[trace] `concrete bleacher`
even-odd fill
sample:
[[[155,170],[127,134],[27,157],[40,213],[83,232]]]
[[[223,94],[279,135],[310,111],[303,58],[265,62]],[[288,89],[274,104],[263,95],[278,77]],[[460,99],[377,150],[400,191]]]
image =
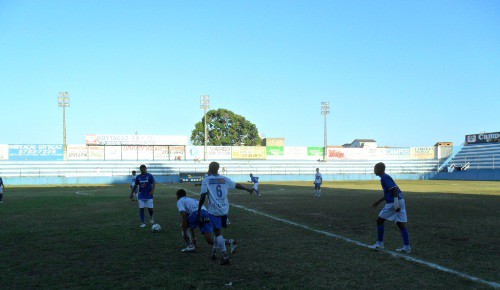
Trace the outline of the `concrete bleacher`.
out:
[[[157,176],[158,182],[179,182],[179,173],[184,172],[207,172],[208,162],[180,161],[169,161],[165,162],[153,161],[75,161],[53,162],[11,162],[7,161],[0,164],[0,176],[6,179],[11,184],[90,184],[113,183],[127,183],[132,170],[138,170],[139,164],[147,164],[149,172]],[[310,180],[315,172],[315,168],[319,167],[324,176],[324,180],[359,180],[374,179],[373,168],[374,164],[381,161],[386,163],[388,173],[400,179],[422,179],[427,174],[437,170],[438,160],[433,159],[429,160],[396,160],[330,161],[326,162],[308,161],[248,161],[226,160],[220,161],[221,167],[221,173],[229,176],[237,181],[246,181],[250,173],[267,176],[261,180],[277,181],[292,180]]]
[[[489,169],[496,169],[500,168],[500,143],[491,143],[493,144],[469,145],[465,145],[453,158],[449,163],[449,165],[453,164],[457,166],[463,166],[469,162],[469,168],[466,170]]]

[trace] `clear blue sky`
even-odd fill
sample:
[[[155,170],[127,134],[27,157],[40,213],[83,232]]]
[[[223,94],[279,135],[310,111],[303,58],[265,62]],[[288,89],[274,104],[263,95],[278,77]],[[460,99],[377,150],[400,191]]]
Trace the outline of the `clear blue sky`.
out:
[[[329,118],[329,144],[343,144],[357,138],[374,138],[383,146],[431,146],[437,141],[453,141],[461,144],[464,134],[500,130],[500,1],[166,1],[5,1],[0,1],[0,116],[2,123],[0,143],[62,143],[62,112],[57,106],[57,92],[69,91],[72,103],[67,113],[68,144],[84,144],[86,133],[109,134],[146,134],[189,135],[202,114],[199,105],[200,94],[210,94],[213,108],[227,108],[250,119],[267,137],[285,137],[288,145],[323,145],[323,124],[320,109],[320,101],[330,101],[332,106]]]

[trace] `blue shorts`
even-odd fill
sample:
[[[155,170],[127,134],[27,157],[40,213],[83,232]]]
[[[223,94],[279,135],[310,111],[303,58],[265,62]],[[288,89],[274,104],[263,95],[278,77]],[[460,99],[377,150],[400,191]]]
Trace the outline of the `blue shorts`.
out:
[[[210,218],[212,223],[213,228],[216,229],[227,228],[227,215],[221,216],[215,216],[210,214]]]
[[[209,233],[213,233],[213,229],[210,215],[206,210],[202,210],[200,213],[203,219],[203,221],[200,225],[197,212],[192,212],[188,218],[188,220],[189,226],[193,229],[195,229],[199,227],[202,234]]]
[[[321,188],[321,183],[315,183],[315,190],[320,190]]]

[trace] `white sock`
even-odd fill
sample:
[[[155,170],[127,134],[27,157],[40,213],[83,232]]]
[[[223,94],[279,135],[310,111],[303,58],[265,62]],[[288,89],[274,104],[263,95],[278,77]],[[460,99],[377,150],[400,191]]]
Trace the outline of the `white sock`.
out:
[[[217,236],[216,238],[214,235],[213,245],[212,254],[215,255],[217,254],[218,244]]]
[[[224,241],[224,239],[222,235],[216,237],[218,246],[221,253],[224,259],[228,257],[225,244]]]

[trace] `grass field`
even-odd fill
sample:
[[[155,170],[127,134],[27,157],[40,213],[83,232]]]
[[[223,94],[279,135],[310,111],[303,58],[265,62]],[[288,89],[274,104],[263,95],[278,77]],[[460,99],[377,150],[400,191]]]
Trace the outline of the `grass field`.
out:
[[[161,232],[153,234],[148,228],[140,230],[137,204],[128,200],[128,185],[91,187],[67,187],[7,188],[0,210],[0,288],[136,288],[147,287],[181,289],[240,288],[323,289],[354,288],[486,289],[490,286],[393,256],[388,253],[371,251],[363,247],[294,225],[284,223],[285,219],[307,227],[335,234],[371,245],[376,239],[376,218],[381,207],[374,211],[370,205],[382,195],[379,182],[338,182],[325,184],[322,198],[313,198],[312,182],[285,183],[261,184],[262,198],[237,191],[230,195],[230,203],[283,219],[279,221],[235,206],[230,209],[231,226],[224,232],[224,237],[237,239],[239,244],[230,266],[223,267],[209,259],[211,247],[204,244],[193,254],[184,254],[179,251],[184,247],[179,228],[180,219],[175,206],[175,190],[181,184],[160,184],[156,192],[155,205],[155,219],[163,228]],[[408,226],[413,248],[412,257],[430,262],[492,282],[500,282],[499,268],[500,254],[500,182],[420,181],[398,181],[406,197],[409,220]],[[392,250],[402,244],[400,234],[395,225],[386,222],[386,248]],[[188,190],[198,192],[200,187],[182,185]]]

